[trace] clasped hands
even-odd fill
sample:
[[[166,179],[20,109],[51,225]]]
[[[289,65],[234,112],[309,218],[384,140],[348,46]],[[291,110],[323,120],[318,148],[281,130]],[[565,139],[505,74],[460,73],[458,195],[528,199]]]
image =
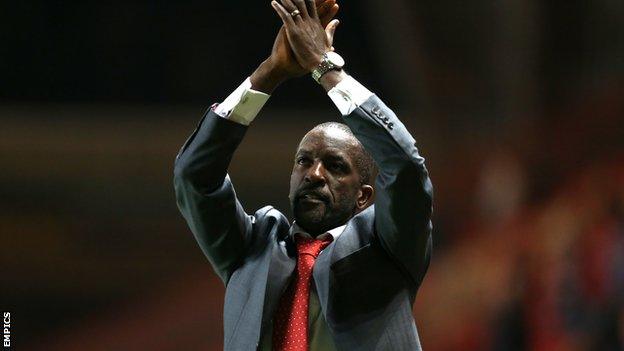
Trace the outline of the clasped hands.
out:
[[[281,0],[281,4],[275,0],[270,3],[283,22],[274,42],[271,54],[258,68],[251,76],[252,88],[265,92],[270,94],[282,81],[308,74],[320,64],[325,53],[333,49],[333,40],[335,31],[340,21],[332,18],[337,14],[339,7],[335,0]]]

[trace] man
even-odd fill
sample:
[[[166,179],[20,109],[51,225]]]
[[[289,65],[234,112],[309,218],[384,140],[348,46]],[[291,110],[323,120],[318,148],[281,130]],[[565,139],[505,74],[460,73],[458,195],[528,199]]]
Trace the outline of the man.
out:
[[[380,99],[343,71],[341,58],[333,50],[333,37],[338,21],[332,19],[338,8],[334,0],[283,0],[270,3],[283,22],[271,54],[242,85],[220,104],[211,108],[182,148],[175,162],[174,181],[178,205],[203,251],[226,286],[224,313],[224,349],[230,350],[420,350],[420,344],[412,312],[414,297],[428,266],[431,248],[432,187],[423,158],[419,155],[415,141],[395,115]],[[271,93],[283,81],[310,72],[337,106],[346,125],[333,122],[321,124],[305,135],[297,150],[290,183],[289,197],[294,215],[294,224],[290,224],[283,214],[268,205],[249,216],[236,197],[227,169],[232,156],[249,125]],[[373,166],[371,155],[379,169],[374,189],[372,184]]]

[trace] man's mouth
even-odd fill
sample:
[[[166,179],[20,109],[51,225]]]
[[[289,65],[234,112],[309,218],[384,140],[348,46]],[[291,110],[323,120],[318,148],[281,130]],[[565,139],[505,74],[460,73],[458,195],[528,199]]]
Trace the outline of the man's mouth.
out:
[[[320,203],[324,203],[325,202],[321,199],[315,197],[307,196],[304,196],[300,197],[300,202]]]
[[[315,192],[307,192],[298,196],[298,200],[302,202],[319,203],[327,203],[327,197],[321,194],[319,194]]]

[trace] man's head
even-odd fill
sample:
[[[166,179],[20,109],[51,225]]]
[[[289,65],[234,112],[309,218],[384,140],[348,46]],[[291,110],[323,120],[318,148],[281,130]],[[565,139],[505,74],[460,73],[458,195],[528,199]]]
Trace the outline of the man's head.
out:
[[[374,191],[372,185],[375,172],[375,164],[370,156],[346,125],[335,122],[328,122],[316,126],[303,137],[296,152],[290,183],[289,197],[296,223],[314,236],[322,234],[328,230],[343,224],[353,216],[368,207],[373,201]]]

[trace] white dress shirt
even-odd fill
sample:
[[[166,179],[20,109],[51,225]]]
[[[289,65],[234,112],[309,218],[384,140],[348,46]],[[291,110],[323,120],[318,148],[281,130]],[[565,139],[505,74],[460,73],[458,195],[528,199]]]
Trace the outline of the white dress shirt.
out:
[[[215,109],[215,113],[220,116],[244,125],[248,125],[252,122],[269,98],[268,94],[251,89],[251,82],[249,77],[221,103]],[[353,78],[348,75],[327,93],[343,116],[349,114],[367,100],[373,93]]]

